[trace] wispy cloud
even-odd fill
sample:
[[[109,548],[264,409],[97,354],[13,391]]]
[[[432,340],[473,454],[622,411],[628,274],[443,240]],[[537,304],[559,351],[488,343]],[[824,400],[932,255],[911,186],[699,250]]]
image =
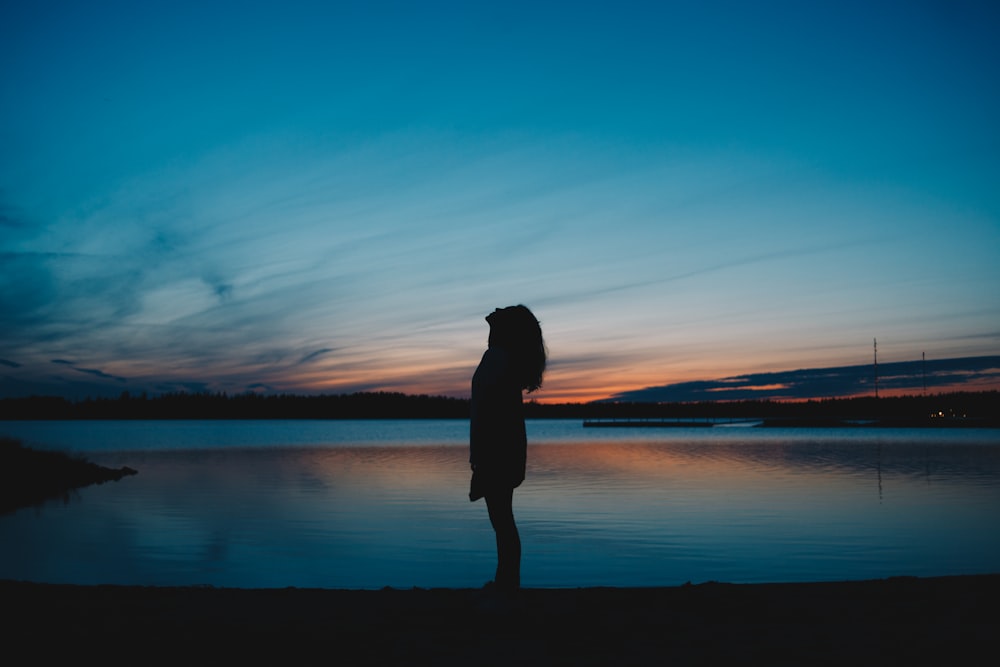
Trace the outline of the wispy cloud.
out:
[[[126,378],[113,375],[97,369],[79,367],[76,363],[68,360],[60,359],[52,359],[51,363],[59,365],[67,366],[74,371],[94,376],[98,378],[111,380],[122,383],[127,382]]]
[[[984,385],[994,386],[1000,382],[1000,356],[980,357],[884,363],[878,365],[877,372],[874,364],[760,373],[703,381],[685,382],[651,387],[617,394],[608,400],[644,402],[683,402],[729,400],[826,398],[851,396],[874,392],[876,379],[881,390],[891,392],[903,390],[918,394],[925,386],[929,389],[939,388],[976,390]]]
[[[335,348],[323,348],[307,354],[299,360],[298,365],[307,364],[314,361],[335,351]]]

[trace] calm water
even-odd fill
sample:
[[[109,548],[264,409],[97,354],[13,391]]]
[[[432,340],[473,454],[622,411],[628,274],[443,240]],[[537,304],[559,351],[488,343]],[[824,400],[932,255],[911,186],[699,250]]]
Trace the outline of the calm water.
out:
[[[855,430],[726,428],[670,429],[584,429],[578,421],[529,421],[529,478],[515,494],[515,509],[524,545],[523,584],[532,587],[675,585],[712,580],[742,582],[830,580],[1000,572],[1000,430],[859,429]],[[0,578],[48,582],[338,588],[475,587],[492,577],[494,545],[483,502],[469,503],[465,421],[266,421],[262,422],[192,421],[188,422],[0,422],[0,433],[20,438],[31,446],[75,451],[104,466],[138,468],[138,476],[80,490],[69,500],[0,516]]]

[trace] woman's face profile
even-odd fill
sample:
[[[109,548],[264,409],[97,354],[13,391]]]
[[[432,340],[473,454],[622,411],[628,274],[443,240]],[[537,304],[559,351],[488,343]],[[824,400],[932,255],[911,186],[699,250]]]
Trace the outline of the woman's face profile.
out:
[[[486,321],[492,325],[499,320],[503,318],[505,311],[511,311],[512,307],[501,308],[497,307],[493,312],[486,316]]]

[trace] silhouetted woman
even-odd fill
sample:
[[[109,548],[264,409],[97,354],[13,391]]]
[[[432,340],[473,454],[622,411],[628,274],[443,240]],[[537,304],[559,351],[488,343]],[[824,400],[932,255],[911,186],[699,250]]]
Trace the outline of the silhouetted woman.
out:
[[[472,379],[470,437],[470,459],[472,470],[470,501],[485,498],[490,520],[496,535],[497,568],[493,586],[502,591],[514,591],[520,587],[521,544],[512,509],[513,491],[525,478],[527,440],[522,405],[522,390],[531,392],[540,388],[546,361],[546,352],[539,323],[527,307],[520,305],[496,310],[485,318],[490,326],[488,347]]]

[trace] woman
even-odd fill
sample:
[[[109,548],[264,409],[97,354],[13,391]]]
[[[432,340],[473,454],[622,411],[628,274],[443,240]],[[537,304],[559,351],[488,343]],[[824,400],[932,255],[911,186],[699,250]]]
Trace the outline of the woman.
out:
[[[491,523],[496,535],[498,565],[493,585],[502,592],[516,591],[520,585],[521,545],[512,510],[513,489],[520,485],[525,476],[527,442],[522,404],[522,390],[532,392],[540,388],[546,361],[546,353],[539,323],[527,307],[519,305],[496,310],[485,318],[490,326],[488,347],[472,379],[470,437],[470,461],[472,468],[470,500],[485,499]]]

